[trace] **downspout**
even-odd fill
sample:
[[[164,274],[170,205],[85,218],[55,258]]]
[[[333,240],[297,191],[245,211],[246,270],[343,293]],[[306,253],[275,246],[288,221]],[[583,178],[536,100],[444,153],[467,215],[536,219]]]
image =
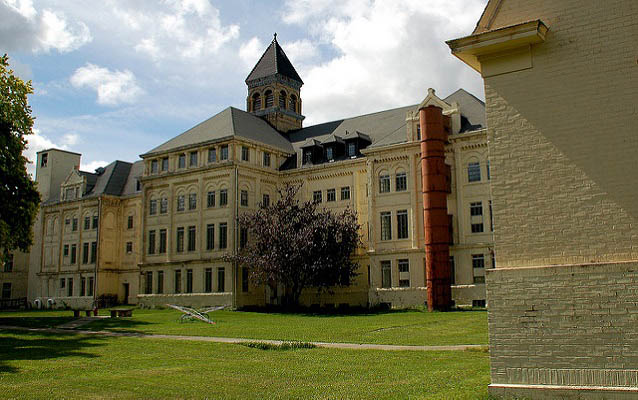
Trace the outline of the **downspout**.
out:
[[[239,220],[239,202],[238,167],[235,161],[234,177],[235,183],[235,199],[234,216],[235,220],[234,227],[233,254],[235,258],[238,252]],[[237,275],[236,271],[238,266],[236,259],[235,261],[234,259],[231,271],[232,279],[232,308],[235,309],[237,305]]]
[[[448,180],[447,176],[449,170],[445,163],[445,149],[449,128],[449,117],[443,116],[441,108],[434,106],[429,106],[419,109],[420,126],[422,134],[421,145],[421,165],[425,240],[427,301],[429,311],[445,311],[451,306],[451,272],[449,262],[449,225],[447,207]]]
[[[100,231],[102,226],[101,217],[102,200],[102,196],[98,196],[98,224],[96,230],[96,256],[94,271],[93,304],[94,315],[97,316],[98,310],[98,302],[97,298],[98,286],[98,271],[99,259],[100,237]]]

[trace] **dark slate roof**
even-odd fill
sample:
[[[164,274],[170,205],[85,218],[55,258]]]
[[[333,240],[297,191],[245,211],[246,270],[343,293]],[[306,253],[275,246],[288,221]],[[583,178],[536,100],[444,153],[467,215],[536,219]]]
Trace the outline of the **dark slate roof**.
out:
[[[273,128],[264,120],[251,114],[233,107],[229,107],[216,115],[142,155],[145,156],[167,152],[189,147],[194,145],[217,141],[235,136],[269,145],[289,153],[294,151],[289,141],[280,133]]]
[[[86,185],[85,189],[84,194],[90,193],[93,189],[97,181],[98,177],[97,173],[92,173],[84,171],[78,171],[80,175],[86,178]]]
[[[143,160],[138,160],[132,164],[129,174],[121,194],[123,196],[139,193],[137,189],[137,182],[143,174],[144,170],[144,164]]]
[[[455,92],[444,99],[443,100],[449,104],[456,102],[461,106],[461,133],[477,130],[486,127],[485,103],[470,93],[462,89],[460,89]]]
[[[93,190],[87,193],[86,197],[91,197],[103,194],[118,196],[121,195],[132,165],[131,163],[117,160],[104,167],[104,171],[100,175],[92,174],[97,176]],[[81,171],[81,173],[88,174],[88,173]]]
[[[275,37],[246,79],[246,83],[258,79],[278,74],[299,82],[303,84],[303,82],[281,47],[279,45]]]

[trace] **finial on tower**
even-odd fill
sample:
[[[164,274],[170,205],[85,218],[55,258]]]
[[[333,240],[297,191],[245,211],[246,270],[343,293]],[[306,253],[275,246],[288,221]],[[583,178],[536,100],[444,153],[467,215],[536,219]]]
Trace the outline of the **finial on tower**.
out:
[[[277,34],[275,31],[273,41],[276,42],[277,40]]]

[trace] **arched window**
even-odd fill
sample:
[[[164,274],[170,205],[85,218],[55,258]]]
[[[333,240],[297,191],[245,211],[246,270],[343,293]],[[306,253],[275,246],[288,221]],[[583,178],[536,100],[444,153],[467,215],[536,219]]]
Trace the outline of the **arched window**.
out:
[[[253,112],[254,111],[256,111],[260,109],[261,107],[261,98],[259,93],[255,93],[252,97]]]
[[[296,104],[296,100],[297,100],[295,95],[291,95],[289,101],[289,109],[294,112],[297,112]]]
[[[268,108],[273,106],[274,104],[274,96],[272,91],[270,90],[269,90],[265,92],[265,108]]]
[[[282,90],[279,95],[279,107],[282,109],[286,109],[286,92]]]

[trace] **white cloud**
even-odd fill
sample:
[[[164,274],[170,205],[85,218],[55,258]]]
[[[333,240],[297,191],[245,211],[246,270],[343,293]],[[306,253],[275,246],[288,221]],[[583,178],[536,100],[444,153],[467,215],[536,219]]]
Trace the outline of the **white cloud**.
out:
[[[296,40],[298,41],[280,43],[285,50],[286,54],[294,66],[299,66],[310,62],[316,60],[319,53],[317,47],[309,39]],[[254,58],[253,63],[256,62]]]
[[[51,140],[47,137],[40,134],[39,130],[35,129],[33,131],[34,133],[25,137],[27,141],[27,148],[23,151],[23,155],[31,162],[27,164],[27,172],[33,176],[35,176],[35,163],[37,160],[37,152],[43,150],[51,148],[60,148],[64,149],[64,146],[60,146],[56,144]]]
[[[109,105],[113,106],[122,103],[131,103],[135,101],[142,92],[142,90],[137,84],[134,74],[130,70],[118,71],[111,71],[106,68],[101,67],[87,62],[86,66],[77,69],[70,79],[71,84],[75,87],[89,87],[97,92],[97,103],[104,105]]]
[[[100,160],[96,161],[93,161],[85,164],[81,162],[80,169],[80,170],[90,172],[94,172],[97,168],[107,166],[108,162]]]
[[[240,58],[248,69],[252,68],[254,66],[265,49],[262,43],[257,37],[253,37],[248,41],[241,44],[239,51],[239,56]]]

